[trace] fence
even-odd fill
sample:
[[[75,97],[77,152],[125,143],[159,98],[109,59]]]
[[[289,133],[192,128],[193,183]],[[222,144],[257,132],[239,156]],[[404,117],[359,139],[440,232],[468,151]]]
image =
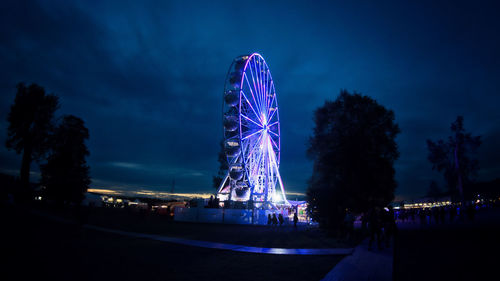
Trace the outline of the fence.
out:
[[[288,210],[279,211],[265,210],[252,209],[254,210],[238,209],[227,209],[197,208],[175,207],[174,212],[174,221],[192,222],[215,223],[238,224],[244,224],[267,225],[268,214],[277,214],[282,213],[286,223],[288,220]]]

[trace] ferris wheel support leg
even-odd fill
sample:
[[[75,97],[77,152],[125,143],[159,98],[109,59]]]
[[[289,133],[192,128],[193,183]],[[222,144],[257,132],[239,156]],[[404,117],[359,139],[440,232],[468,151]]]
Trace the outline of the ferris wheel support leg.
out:
[[[284,203],[287,205],[289,205],[289,203],[287,199],[286,200],[286,196],[283,184],[281,177],[281,176],[277,167],[276,163],[274,161],[274,166],[277,172],[277,175],[278,181],[281,191]]]
[[[287,205],[291,204],[287,201],[285,192],[284,187],[279,170],[277,166],[276,158],[275,158],[273,153],[270,153],[270,156],[272,159],[271,163],[272,162],[277,175],[278,181],[281,191],[284,203]]]
[[[284,188],[280,174],[278,172],[278,179],[282,194],[283,198],[283,201],[288,205],[289,203],[286,197],[285,191]]]
[[[228,173],[225,177],[223,181],[221,183],[218,189],[217,194],[218,195],[222,190],[225,185],[226,182],[229,178],[229,171]]]

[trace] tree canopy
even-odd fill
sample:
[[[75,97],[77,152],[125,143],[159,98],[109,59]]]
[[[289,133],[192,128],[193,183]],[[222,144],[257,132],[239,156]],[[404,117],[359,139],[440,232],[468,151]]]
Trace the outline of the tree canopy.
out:
[[[23,186],[27,187],[29,183],[30,165],[33,160],[37,160],[44,156],[48,150],[48,139],[53,127],[53,121],[54,113],[59,106],[58,97],[52,94],[46,94],[44,89],[35,83],[27,87],[24,83],[17,84],[17,93],[7,118],[9,124],[8,129],[8,136],[6,142],[6,147],[14,150],[19,154],[23,153],[22,164],[20,174],[20,179]]]
[[[346,208],[350,209],[355,212],[364,212],[375,206],[385,206],[393,200],[396,184],[393,163],[400,156],[395,139],[400,130],[395,121],[394,112],[377,103],[373,98],[357,93],[352,94],[342,89],[339,96],[333,101],[326,101],[324,105],[316,110],[314,116],[315,125],[313,135],[309,141],[308,155],[314,162],[312,175],[307,192],[307,198],[312,216],[326,227],[334,227],[341,222]]]
[[[447,141],[443,140],[439,140],[435,142],[431,140],[427,140],[428,152],[429,150],[428,159],[432,165],[432,169],[443,173],[449,192],[454,200],[458,199],[463,200],[464,196],[463,186],[471,183],[479,168],[479,163],[475,155],[481,143],[481,136],[472,136],[472,134],[466,132],[463,124],[464,120],[463,116],[458,116],[456,120],[451,125],[452,135],[448,137]]]
[[[90,154],[84,141],[89,138],[89,133],[82,119],[71,115],[66,115],[62,120],[61,124],[55,129],[55,133],[51,139],[51,151],[46,164],[41,166],[42,176],[41,183],[46,189],[46,196],[53,199],[58,202],[65,202],[63,201],[78,203],[82,201],[90,183],[89,171],[89,167],[86,163],[86,157]]]
[[[433,180],[430,181],[430,182],[426,196],[432,198],[436,200],[442,196],[445,195],[441,190],[439,187],[437,182]]]

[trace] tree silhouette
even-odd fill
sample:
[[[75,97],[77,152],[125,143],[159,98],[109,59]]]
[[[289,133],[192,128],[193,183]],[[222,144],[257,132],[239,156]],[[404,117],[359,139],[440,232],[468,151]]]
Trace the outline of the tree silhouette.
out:
[[[431,198],[435,199],[435,200],[444,195],[442,191],[440,189],[436,181],[432,180],[431,180],[426,196]]]
[[[18,192],[19,186],[19,178],[14,176],[3,173],[0,173],[0,206],[3,204],[7,203],[11,201],[10,195],[15,194],[17,190]]]
[[[459,197],[463,202],[464,198],[464,185],[470,184],[473,177],[479,168],[478,160],[474,157],[481,142],[481,136],[473,136],[465,131],[462,116],[457,116],[456,121],[451,124],[452,135],[448,137],[448,141],[440,140],[436,142],[427,139],[428,152],[429,150],[428,159],[432,164],[432,169],[443,173],[445,179],[450,193],[455,201]]]
[[[71,202],[79,204],[84,199],[84,195],[87,190],[90,183],[89,171],[89,167],[86,163],[85,157],[90,155],[85,142],[89,137],[89,133],[83,122],[80,118],[70,115],[64,117],[61,123],[56,129],[51,141],[51,151],[47,163],[41,166],[42,176],[41,183],[45,188],[46,196],[54,200],[60,204],[64,202]]]
[[[375,206],[385,206],[393,199],[396,186],[393,164],[399,155],[395,138],[400,131],[399,127],[394,121],[395,117],[393,111],[387,109],[371,98],[357,93],[352,94],[343,89],[335,101],[326,101],[324,105],[316,110],[314,116],[315,126],[313,135],[309,140],[308,156],[314,160],[313,172],[307,192],[307,198],[312,216],[323,226],[330,228],[334,228],[341,224],[346,207],[355,212],[364,212]]]
[[[17,84],[17,93],[7,118],[9,124],[8,131],[8,137],[6,141],[6,148],[15,150],[19,154],[23,153],[20,174],[20,180],[25,192],[27,192],[29,185],[30,165],[33,160],[38,160],[45,155],[48,149],[48,145],[47,140],[53,128],[53,116],[59,105],[58,97],[52,94],[46,94],[44,89],[36,84],[32,84],[26,88],[24,83]]]

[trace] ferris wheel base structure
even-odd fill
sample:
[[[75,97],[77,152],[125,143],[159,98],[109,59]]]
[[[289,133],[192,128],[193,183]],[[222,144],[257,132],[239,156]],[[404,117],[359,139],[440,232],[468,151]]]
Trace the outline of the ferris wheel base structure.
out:
[[[237,188],[231,188],[231,179],[228,173],[224,179],[222,183],[219,188],[219,193],[218,191],[217,198],[222,202],[228,202],[224,207],[243,207],[251,209],[252,208],[273,209],[277,209],[284,206],[292,206],[286,198],[286,195],[281,195],[285,193],[277,194],[273,199],[266,201],[257,201],[251,200],[252,195],[246,198],[239,196]],[[280,190],[282,186],[282,183],[280,183]],[[255,196],[260,194],[254,194]]]
[[[236,57],[230,67],[225,81],[223,99],[224,150],[228,165],[228,171],[218,190],[217,196],[220,201],[229,202],[229,206],[240,206],[252,208],[276,208],[280,206],[290,206],[286,196],[279,170],[281,149],[279,111],[277,97],[273,80],[268,66],[263,57],[257,53]]]

